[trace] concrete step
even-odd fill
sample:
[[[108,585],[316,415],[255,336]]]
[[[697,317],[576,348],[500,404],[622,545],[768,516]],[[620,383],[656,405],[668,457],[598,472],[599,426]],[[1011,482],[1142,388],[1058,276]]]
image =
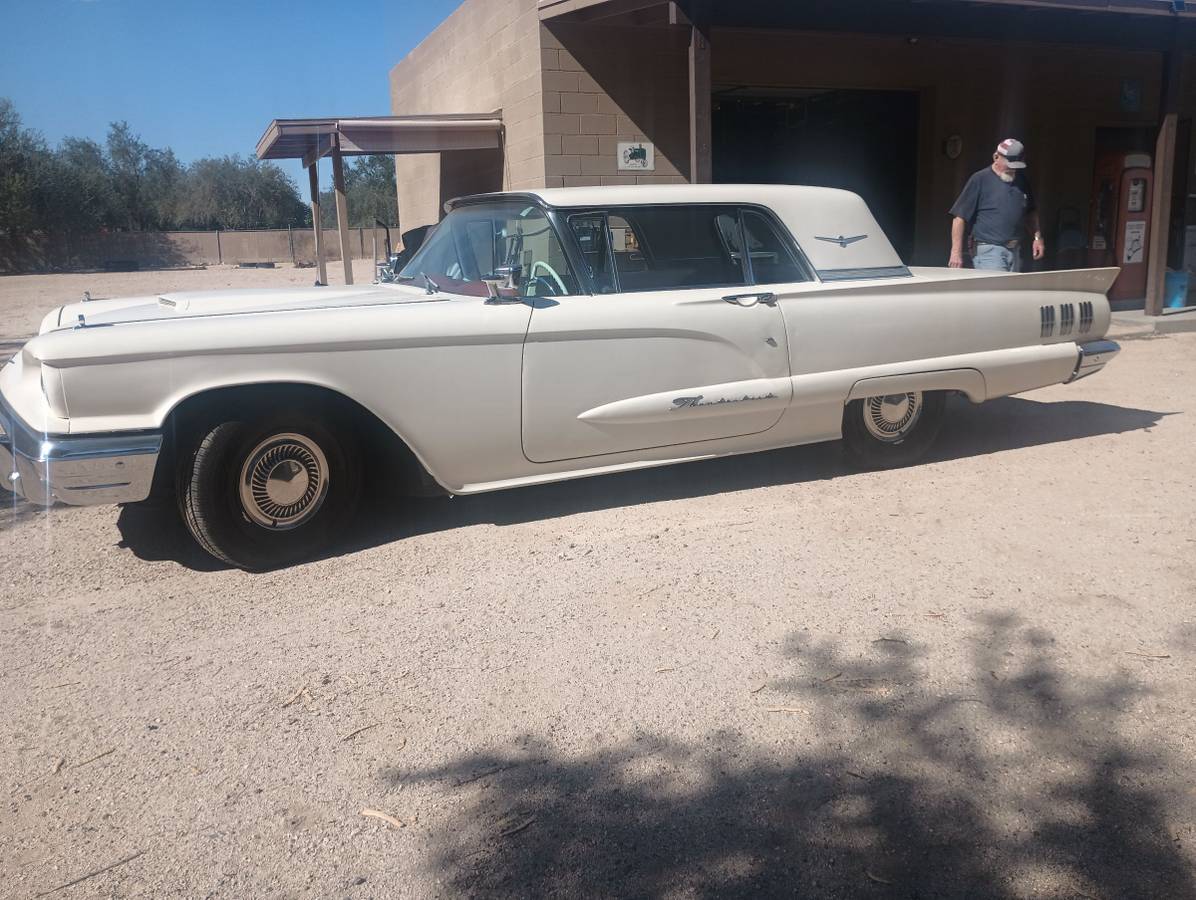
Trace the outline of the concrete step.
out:
[[[1108,337],[1114,340],[1128,340],[1152,337],[1158,335],[1185,332],[1196,332],[1196,308],[1159,316],[1147,316],[1143,310],[1114,311]]]

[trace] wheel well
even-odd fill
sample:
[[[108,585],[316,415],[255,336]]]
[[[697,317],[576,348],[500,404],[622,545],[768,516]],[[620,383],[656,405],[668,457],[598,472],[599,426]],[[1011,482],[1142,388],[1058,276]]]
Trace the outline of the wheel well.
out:
[[[403,494],[428,495],[444,493],[402,438],[372,412],[339,392],[322,386],[288,383],[268,383],[215,388],[187,397],[170,411],[162,427],[164,439],[151,496],[160,498],[174,494],[174,475],[179,455],[193,448],[208,430],[221,422],[237,418],[250,418],[289,407],[298,407],[327,421],[333,428],[351,428],[361,448],[363,472],[385,472],[384,481],[387,486],[396,485]]]

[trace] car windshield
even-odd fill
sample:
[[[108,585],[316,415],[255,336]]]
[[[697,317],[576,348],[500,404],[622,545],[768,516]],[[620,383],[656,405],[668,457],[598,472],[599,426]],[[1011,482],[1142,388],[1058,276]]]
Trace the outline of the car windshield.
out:
[[[576,279],[549,220],[540,208],[525,202],[509,201],[466,205],[451,211],[399,274],[399,280],[412,282],[451,293],[479,296],[488,295],[483,279],[492,277],[500,267],[514,267],[519,271],[515,280],[522,296],[558,296],[578,293]]]

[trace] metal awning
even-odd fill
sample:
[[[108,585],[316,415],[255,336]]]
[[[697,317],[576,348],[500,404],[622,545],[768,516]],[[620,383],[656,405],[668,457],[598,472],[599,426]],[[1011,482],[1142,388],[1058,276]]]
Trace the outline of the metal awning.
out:
[[[353,284],[351,254],[349,248],[345,191],[342,158],[346,156],[443,152],[447,151],[501,149],[503,139],[501,109],[489,113],[314,119],[274,119],[257,143],[256,154],[260,160],[299,159],[308,170],[312,217],[319,283],[327,284],[327,277],[322,232],[317,164],[324,155],[332,156],[334,191],[345,283]]]
[[[361,155],[435,152],[457,150],[496,149],[500,147],[502,127],[501,110],[489,113],[316,119],[277,119],[272,121],[257,144],[256,154],[259,159],[301,159],[305,166],[330,153],[338,138],[341,155]]]

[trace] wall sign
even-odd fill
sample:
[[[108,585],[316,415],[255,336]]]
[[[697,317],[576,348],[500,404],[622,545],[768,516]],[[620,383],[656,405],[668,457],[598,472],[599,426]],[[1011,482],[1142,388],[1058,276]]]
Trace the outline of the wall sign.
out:
[[[1144,261],[1146,221],[1139,220],[1125,222],[1125,235],[1123,264],[1140,263]]]
[[[618,142],[617,147],[617,170],[653,171],[655,167],[654,152],[654,145],[650,142]]]
[[[1132,78],[1122,78],[1120,86],[1120,103],[1121,111],[1133,113],[1141,112],[1142,90],[1142,83],[1140,79]]]

